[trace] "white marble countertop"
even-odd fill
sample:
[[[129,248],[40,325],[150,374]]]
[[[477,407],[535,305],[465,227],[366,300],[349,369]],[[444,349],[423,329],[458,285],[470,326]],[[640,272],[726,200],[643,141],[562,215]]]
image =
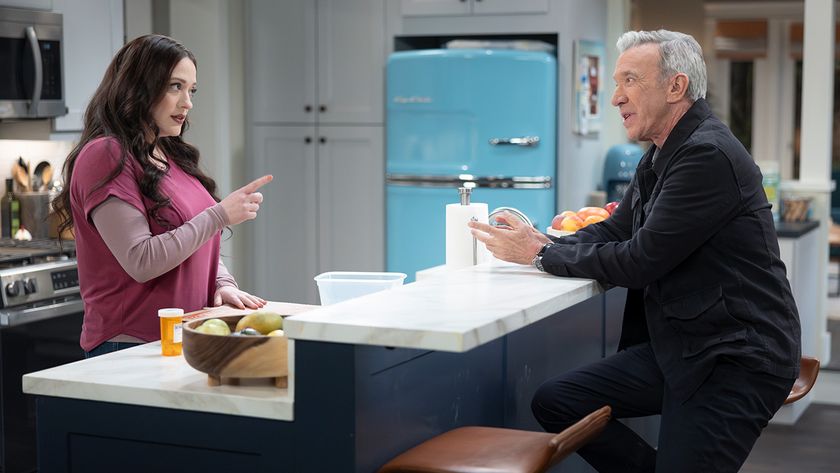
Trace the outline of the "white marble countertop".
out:
[[[593,280],[558,277],[540,272],[530,266],[510,264],[496,260],[481,265],[452,271],[434,271],[434,275],[413,283],[323,307],[286,319],[283,326],[287,336],[294,339],[460,352],[464,352],[524,327],[602,292],[601,286]]]
[[[287,389],[275,387],[272,379],[241,379],[239,385],[208,386],[207,375],[192,368],[182,356],[162,356],[159,341],[28,374],[23,377],[23,391],[30,394],[215,413],[289,421],[293,421],[294,391],[294,340],[289,340],[289,376]],[[312,306],[270,302],[266,309],[285,314],[311,310]],[[195,318],[204,318],[249,313],[225,306],[198,313],[193,313]]]
[[[519,329],[602,292],[601,285],[591,280],[558,277],[542,273],[531,267],[494,261],[479,266],[456,270],[439,270],[417,282],[321,308],[296,304],[270,302],[265,309],[285,314],[298,314],[285,318],[284,329],[289,339],[295,339],[460,352],[469,350]],[[243,380],[241,385],[207,386],[207,375],[190,367],[182,356],[166,357],[160,355],[160,343],[156,342],[25,375],[23,379],[23,391],[30,394],[264,418],[288,421],[293,420],[294,394],[294,340],[289,341],[289,389],[276,388],[269,380]],[[247,313],[229,308],[217,308],[198,315],[202,318]]]
[[[274,387],[270,380],[243,380],[243,385],[236,386],[224,385],[212,387],[207,385],[207,375],[190,367],[182,356],[165,357],[161,355],[160,341],[147,344],[73,363],[28,374],[23,377],[23,391],[30,394],[139,405],[293,421],[293,391]]]

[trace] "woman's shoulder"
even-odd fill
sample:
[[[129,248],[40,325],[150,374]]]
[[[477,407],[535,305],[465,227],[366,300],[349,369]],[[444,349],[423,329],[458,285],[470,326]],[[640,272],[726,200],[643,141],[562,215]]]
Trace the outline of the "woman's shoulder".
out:
[[[122,153],[122,146],[116,138],[111,136],[102,136],[93,139],[85,144],[79,153],[78,159],[83,160],[93,159],[98,160],[103,158],[118,159]]]
[[[100,182],[111,176],[115,177],[113,173],[133,179],[136,174],[136,170],[132,159],[123,159],[123,147],[116,138],[108,136],[94,138],[83,146],[76,159],[73,169],[74,181],[82,185],[88,185]],[[121,171],[116,172],[117,168]]]
[[[125,159],[123,162],[123,156],[130,158],[130,153],[125,151],[119,140],[112,136],[103,136],[92,139],[84,145],[78,155],[75,166],[103,168],[109,171],[115,167],[124,165],[133,170],[134,166],[134,159]]]

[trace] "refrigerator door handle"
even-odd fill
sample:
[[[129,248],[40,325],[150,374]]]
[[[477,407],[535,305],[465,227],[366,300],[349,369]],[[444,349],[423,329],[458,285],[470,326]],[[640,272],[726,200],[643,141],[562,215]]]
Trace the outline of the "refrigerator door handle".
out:
[[[498,176],[476,176],[465,174],[454,176],[424,175],[415,175],[386,173],[386,181],[388,185],[416,187],[456,188],[460,187],[481,188],[541,189],[552,188],[552,178],[548,176],[516,176],[512,177]]]
[[[529,147],[536,146],[540,140],[539,136],[523,136],[525,137],[505,138],[493,138],[489,140],[489,144],[494,146],[503,145],[516,145],[520,146]]]

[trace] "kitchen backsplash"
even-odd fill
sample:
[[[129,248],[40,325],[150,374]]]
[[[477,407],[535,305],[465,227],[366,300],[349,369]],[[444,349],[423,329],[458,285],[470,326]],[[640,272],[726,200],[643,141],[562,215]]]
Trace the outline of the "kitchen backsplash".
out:
[[[20,156],[29,164],[30,172],[35,169],[38,164],[43,161],[49,162],[54,172],[53,180],[61,178],[61,169],[67,156],[74,146],[74,141],[46,141],[24,140],[0,140],[0,192],[5,193],[5,179],[12,177],[12,168]]]

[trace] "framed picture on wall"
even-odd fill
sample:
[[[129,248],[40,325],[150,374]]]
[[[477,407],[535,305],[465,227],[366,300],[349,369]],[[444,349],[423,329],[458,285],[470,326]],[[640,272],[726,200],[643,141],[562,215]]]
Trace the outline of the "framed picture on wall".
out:
[[[583,40],[576,40],[572,43],[574,47],[573,88],[573,130],[576,134],[597,136],[601,128],[601,117],[603,105],[605,48],[602,42]]]

